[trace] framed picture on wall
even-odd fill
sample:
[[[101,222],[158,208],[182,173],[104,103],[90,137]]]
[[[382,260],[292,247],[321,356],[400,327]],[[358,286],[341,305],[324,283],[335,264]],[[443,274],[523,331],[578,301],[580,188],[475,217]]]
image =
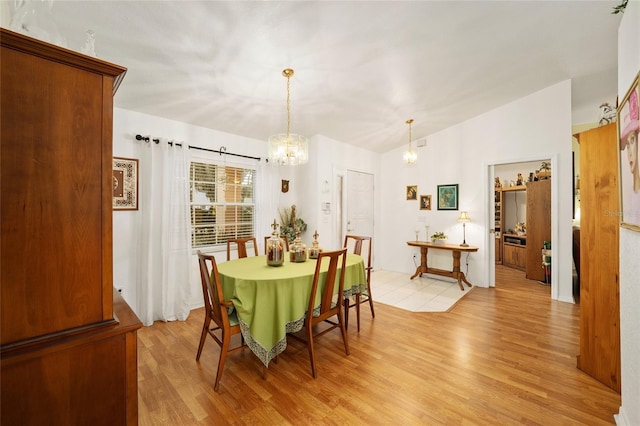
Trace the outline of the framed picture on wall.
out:
[[[620,208],[620,226],[640,232],[640,171],[638,161],[638,139],[640,124],[639,104],[640,94],[639,84],[640,74],[639,72],[625,96],[617,111],[618,136],[620,155]]]
[[[447,185],[437,185],[438,207],[437,205],[438,210],[458,210],[458,184],[451,184]]]
[[[113,210],[138,210],[138,160],[134,159],[113,157]]]
[[[409,200],[417,200],[417,185],[406,186],[406,199]]]
[[[431,200],[432,196],[430,195],[420,195],[420,210],[431,210]]]

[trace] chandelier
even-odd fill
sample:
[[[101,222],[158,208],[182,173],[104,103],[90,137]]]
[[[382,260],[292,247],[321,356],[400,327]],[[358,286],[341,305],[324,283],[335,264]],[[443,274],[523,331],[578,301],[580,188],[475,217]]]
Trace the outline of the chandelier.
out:
[[[403,160],[408,164],[413,164],[416,162],[417,158],[417,153],[413,150],[412,145],[412,141],[411,124],[412,124],[414,120],[413,119],[409,119],[405,122],[409,125],[409,146],[407,152],[406,150],[403,156]]]
[[[282,165],[293,165],[304,164],[308,162],[308,142],[307,138],[301,135],[290,133],[290,78],[295,74],[293,69],[287,68],[282,71],[283,76],[287,78],[287,99],[286,103],[287,111],[287,127],[286,134],[277,134],[268,138],[268,158],[270,162]]]

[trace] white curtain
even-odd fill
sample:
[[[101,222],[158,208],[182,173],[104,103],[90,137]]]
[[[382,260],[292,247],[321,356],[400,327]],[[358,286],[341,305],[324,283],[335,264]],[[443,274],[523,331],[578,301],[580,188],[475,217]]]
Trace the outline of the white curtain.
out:
[[[264,243],[264,236],[270,235],[274,230],[271,228],[274,218],[279,224],[280,220],[278,210],[278,200],[281,188],[277,166],[270,165],[261,161],[257,166],[257,177],[255,187],[256,201],[256,230],[255,234],[259,245]]]
[[[168,321],[186,319],[190,310],[187,302],[190,296],[191,269],[190,265],[191,251],[189,212],[189,150],[166,142],[154,143],[144,144],[140,157],[139,188],[140,203],[139,210],[140,229],[138,253],[137,300],[136,312],[144,325],[151,325],[155,320]]]

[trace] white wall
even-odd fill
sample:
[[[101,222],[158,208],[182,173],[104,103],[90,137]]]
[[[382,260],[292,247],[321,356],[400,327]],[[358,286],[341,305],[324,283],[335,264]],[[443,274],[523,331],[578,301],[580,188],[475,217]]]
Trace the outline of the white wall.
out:
[[[160,139],[162,144],[172,140],[179,143],[217,150],[222,146],[226,147],[228,152],[265,158],[267,149],[266,141],[260,141],[136,112],[115,108],[114,113],[113,138],[113,157],[140,158],[139,151],[143,142],[135,140],[136,134]],[[113,211],[113,239],[114,243],[113,260],[114,287],[122,289],[124,297],[132,307],[137,306],[137,284],[136,286],[139,229],[141,216],[139,211]],[[293,199],[293,194],[280,194],[280,168],[268,166],[264,162],[227,156],[227,164],[233,164],[259,167],[258,176],[262,190],[274,196],[264,197],[257,212],[257,236],[260,244],[263,235],[269,235],[269,224],[276,216],[278,203],[286,203]],[[203,302],[196,256],[194,256],[191,288],[187,292],[191,297],[187,302],[190,307],[202,306]],[[191,150],[191,156],[212,158],[216,161],[223,161],[221,155],[201,151]],[[226,252],[215,253],[217,261],[226,261]],[[141,162],[139,169],[149,166]],[[257,198],[265,194],[256,194]]]
[[[379,154],[320,136],[310,138],[310,161],[307,165],[291,167],[266,164],[267,141],[256,140],[131,111],[114,108],[113,155],[117,157],[140,158],[139,151],[143,142],[135,140],[136,134],[160,138],[162,144],[170,140],[207,149],[219,150],[222,145],[230,152],[264,158],[259,162],[227,156],[226,163],[258,167],[257,186],[256,235],[261,251],[264,236],[271,234],[270,225],[275,218],[279,222],[279,209],[296,204],[299,214],[309,226],[301,239],[310,247],[314,230],[318,229],[320,245],[326,249],[341,247],[342,242],[335,238],[336,209],[327,216],[321,209],[321,201],[335,201],[335,192],[333,188],[334,171],[351,169],[374,174],[379,179]],[[136,306],[137,245],[140,211],[113,211],[114,258],[114,287],[123,289],[123,295],[131,306]],[[197,260],[194,255],[191,287],[187,292],[192,296],[187,303],[192,307],[203,306]],[[219,154],[191,150],[192,157],[211,158],[219,162],[223,161]],[[289,180],[290,190],[286,193],[281,192],[281,179]],[[226,252],[213,253],[219,262],[226,261]],[[325,179],[329,184],[329,191],[325,192]],[[148,166],[141,162],[140,169]],[[374,215],[380,214],[378,206]],[[381,205],[376,199],[375,206]]]
[[[552,298],[573,303],[571,271],[572,266],[571,223],[572,216],[571,99],[571,83],[567,80],[428,137],[427,146],[418,149],[418,163],[414,166],[406,166],[402,161],[402,147],[385,153],[382,157],[382,179],[381,198],[385,204],[381,213],[383,247],[380,259],[382,268],[408,273],[415,271],[413,256],[415,250],[406,245],[406,241],[415,239],[414,229],[422,229],[429,224],[429,233],[444,231],[452,242],[462,241],[462,227],[456,220],[459,211],[437,211],[435,193],[439,184],[459,184],[459,209],[468,211],[473,221],[466,226],[466,242],[479,247],[479,251],[469,256],[468,265],[463,255],[463,268],[472,284],[485,287],[491,284],[489,251],[490,245],[488,229],[494,224],[489,214],[493,199],[493,182],[489,182],[489,165],[532,161],[548,158],[552,161],[552,239],[557,260],[552,275]],[[432,211],[420,211],[417,202],[405,200],[405,186],[417,183],[419,194],[432,194],[434,206]],[[441,262],[451,268],[450,254],[434,251],[433,259],[437,268]],[[570,194],[561,198],[558,194]]]
[[[640,299],[640,265],[637,260],[640,243],[640,232],[630,230],[622,227],[620,233],[620,312],[622,404],[616,422],[620,425],[640,425],[640,310],[637,305]],[[640,69],[640,1],[631,0],[628,4],[619,28],[618,37],[618,98],[622,100]]]
[[[312,241],[312,235],[314,230],[318,229],[320,246],[326,249],[335,249],[342,247],[343,241],[338,240],[339,231],[336,226],[338,212],[337,207],[336,180],[338,173],[345,176],[344,186],[345,190],[348,183],[346,179],[347,170],[352,170],[367,173],[374,175],[374,185],[378,189],[380,178],[380,154],[331,139],[319,134],[310,140],[310,153],[313,157],[313,165],[307,165],[307,176],[303,208],[309,213],[309,221],[310,231],[308,237],[308,244]],[[374,218],[379,217],[382,204],[379,199],[379,191],[375,191],[372,195],[374,199]],[[331,214],[325,214],[321,208],[321,202],[331,202]],[[377,229],[374,229],[374,257],[376,252],[379,241]]]

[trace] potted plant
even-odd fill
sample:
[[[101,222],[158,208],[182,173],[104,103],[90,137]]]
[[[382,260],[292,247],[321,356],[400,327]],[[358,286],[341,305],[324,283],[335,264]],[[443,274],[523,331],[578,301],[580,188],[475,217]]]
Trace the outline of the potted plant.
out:
[[[435,232],[431,237],[431,239],[432,243],[437,244],[443,244],[446,242],[447,238],[446,234],[445,234],[442,232]]]
[[[297,231],[300,231],[301,234],[305,232],[307,228],[307,225],[304,220],[297,216],[297,209],[295,204],[290,207],[291,208],[286,208],[280,211],[280,233],[286,236],[289,242],[293,242],[296,238]]]

